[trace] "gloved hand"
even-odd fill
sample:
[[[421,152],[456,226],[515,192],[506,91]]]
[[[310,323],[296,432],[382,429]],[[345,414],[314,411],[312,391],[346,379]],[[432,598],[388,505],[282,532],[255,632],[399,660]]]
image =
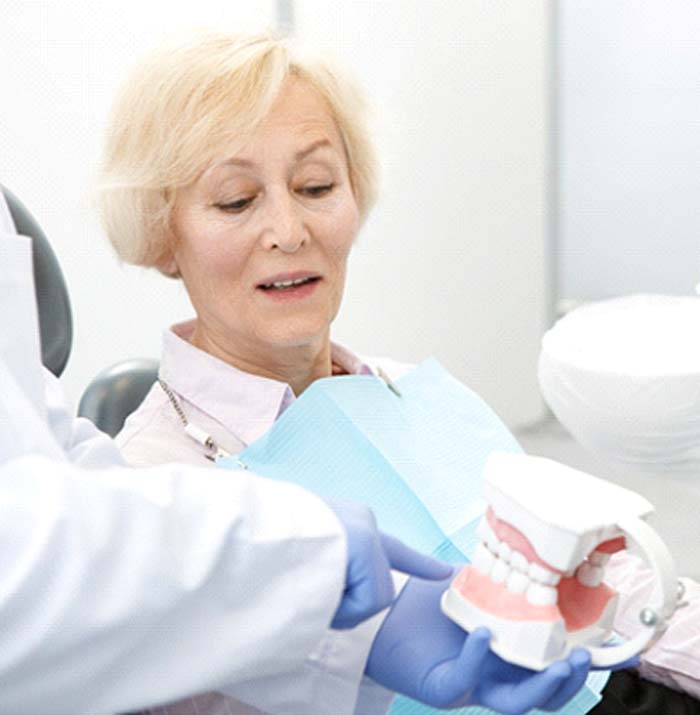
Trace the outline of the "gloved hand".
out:
[[[540,673],[508,663],[489,650],[490,632],[482,627],[468,634],[444,615],[440,609],[440,598],[452,580],[451,576],[441,581],[425,581],[414,578],[410,579],[389,612],[374,641],[365,670],[366,674],[384,687],[436,708],[448,709],[474,705],[485,706],[505,715],[521,715],[534,708],[550,711],[558,710],[575,695],[584,683],[590,667],[590,654],[584,649],[574,649],[568,659],[556,662]]]
[[[411,549],[396,539],[378,531],[374,515],[368,507],[359,503],[327,500],[327,504],[331,507],[345,528],[347,537],[347,558],[346,581],[342,598],[330,627],[338,629],[351,628],[392,604],[395,593],[390,570],[394,569],[425,579],[443,579],[452,573],[451,565],[437,560]]]

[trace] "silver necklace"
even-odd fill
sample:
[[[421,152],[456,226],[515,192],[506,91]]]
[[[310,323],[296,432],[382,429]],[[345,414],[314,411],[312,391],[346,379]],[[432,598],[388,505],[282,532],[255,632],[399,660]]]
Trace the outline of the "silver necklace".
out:
[[[208,433],[204,430],[195,425],[188,420],[181,405],[170,387],[164,379],[158,377],[158,383],[168,398],[183,426],[186,434],[200,445],[205,448],[205,457],[211,461],[215,461],[218,457],[227,457],[231,456],[229,452],[220,447]]]

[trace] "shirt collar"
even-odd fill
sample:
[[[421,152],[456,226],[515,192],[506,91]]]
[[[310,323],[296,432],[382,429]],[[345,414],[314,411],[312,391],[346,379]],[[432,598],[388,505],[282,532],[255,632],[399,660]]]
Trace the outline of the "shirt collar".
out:
[[[195,320],[190,320],[173,326],[164,332],[162,356],[159,375],[167,384],[189,402],[218,421],[246,444],[250,444],[264,435],[283,411],[296,399],[290,386],[284,382],[251,374],[240,370],[189,343],[194,330]],[[331,357],[334,364],[349,374],[372,374],[371,368],[352,352],[337,344],[331,342]]]

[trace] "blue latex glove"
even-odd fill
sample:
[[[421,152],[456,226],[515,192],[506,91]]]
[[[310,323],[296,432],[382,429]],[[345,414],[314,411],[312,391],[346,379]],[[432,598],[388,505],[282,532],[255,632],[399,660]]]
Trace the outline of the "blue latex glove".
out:
[[[590,668],[590,654],[584,649],[573,650],[568,659],[556,662],[540,673],[508,663],[489,650],[490,632],[481,627],[469,635],[440,611],[440,598],[452,580],[452,576],[441,581],[424,581],[420,579],[410,579],[388,614],[374,641],[365,670],[366,674],[384,687],[436,708],[447,709],[475,705],[485,706],[505,715],[521,715],[534,708],[550,711],[558,710],[575,695],[584,683]]]
[[[396,539],[378,531],[373,513],[369,508],[359,503],[326,500],[344,526],[347,537],[347,563],[345,588],[340,604],[330,626],[337,629],[351,628],[391,605],[395,595],[392,577],[390,572],[392,568],[425,579],[443,579],[452,574],[452,566],[409,548]]]

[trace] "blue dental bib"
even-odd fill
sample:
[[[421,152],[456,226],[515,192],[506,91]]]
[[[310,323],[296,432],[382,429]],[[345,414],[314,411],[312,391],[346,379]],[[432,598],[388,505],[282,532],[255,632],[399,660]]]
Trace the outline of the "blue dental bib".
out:
[[[325,498],[356,500],[370,505],[380,528],[417,549],[453,563],[467,562],[478,542],[475,530],[485,510],[481,478],[485,461],[492,452],[522,452],[520,445],[492,409],[431,357],[397,381],[398,395],[382,379],[369,375],[351,375],[320,379],[308,387],[287,409],[264,436],[237,455],[216,461],[219,466],[236,470],[247,469],[263,477],[293,482]],[[584,715],[601,700],[599,694],[608,678],[607,671],[590,674],[588,683],[560,713],[567,715]],[[442,712],[398,695],[391,709],[391,715],[419,715]],[[473,714],[493,712],[478,706],[452,712]]]

